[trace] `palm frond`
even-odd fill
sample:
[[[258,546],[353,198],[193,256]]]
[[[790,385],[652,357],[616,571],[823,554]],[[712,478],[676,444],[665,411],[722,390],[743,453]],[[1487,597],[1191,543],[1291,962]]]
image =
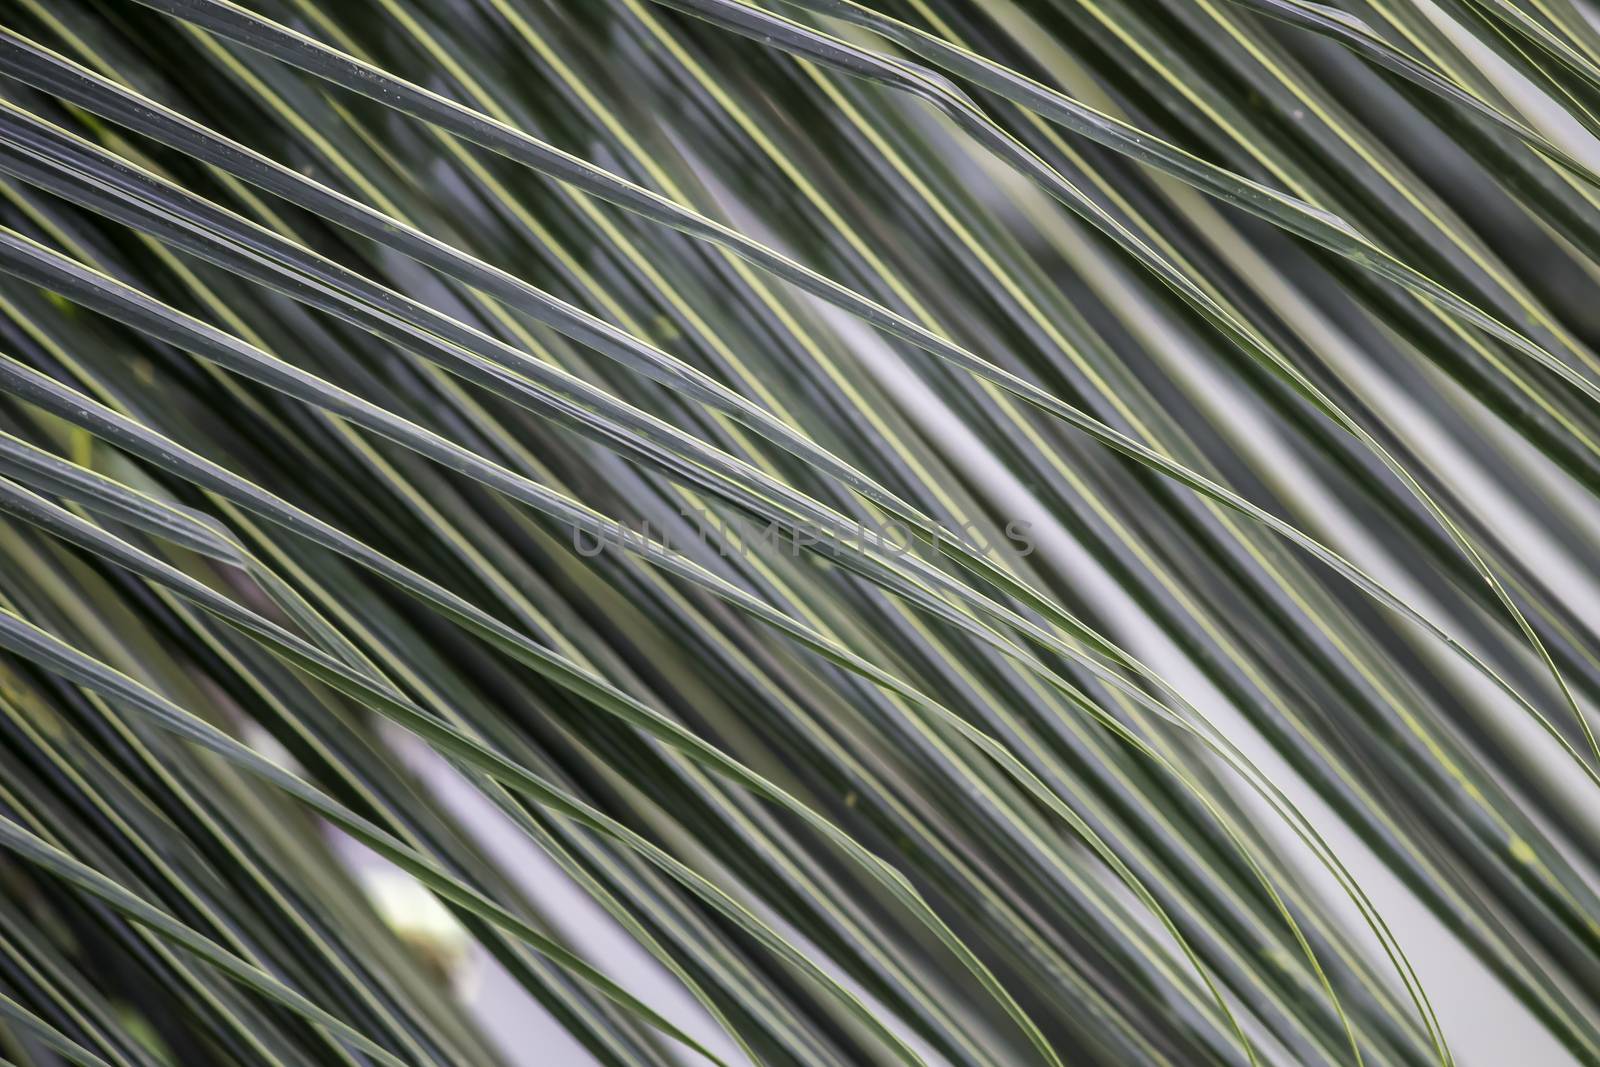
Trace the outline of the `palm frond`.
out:
[[[0,1058],[28,1064],[1057,1064],[1600,1064],[1600,744],[1591,725],[1600,696],[1600,358],[1600,12],[1586,0],[774,0],[4,0],[0,64]]]

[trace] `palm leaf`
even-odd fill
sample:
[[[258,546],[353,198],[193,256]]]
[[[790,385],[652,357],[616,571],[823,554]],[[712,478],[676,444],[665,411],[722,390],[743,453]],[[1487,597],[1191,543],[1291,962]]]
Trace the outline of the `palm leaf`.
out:
[[[346,0],[6,0],[0,32],[0,1052],[8,1063],[1174,1064],[1600,1063],[1600,748],[1589,723],[1600,694],[1595,316],[1586,292],[1600,275],[1600,33],[1587,0],[1305,3],[1300,0]]]

